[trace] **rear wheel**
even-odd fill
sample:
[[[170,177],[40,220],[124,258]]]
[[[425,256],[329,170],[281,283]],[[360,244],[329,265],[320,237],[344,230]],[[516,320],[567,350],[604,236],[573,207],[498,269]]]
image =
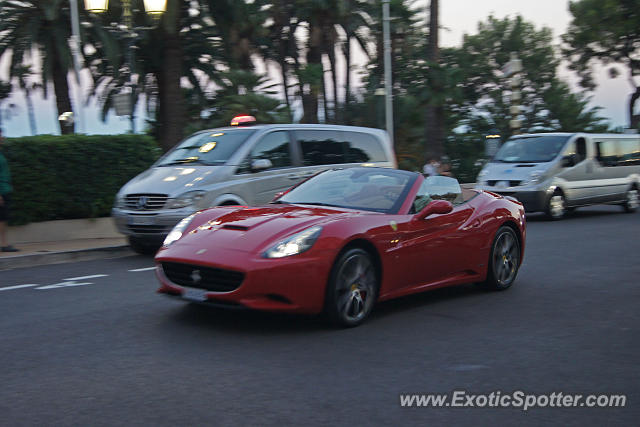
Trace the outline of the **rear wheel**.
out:
[[[554,220],[558,220],[563,218],[567,212],[566,201],[564,194],[560,191],[556,191],[549,199],[547,203],[546,213],[549,219]]]
[[[156,253],[159,249],[160,245],[143,240],[132,236],[128,236],[128,243],[132,250],[140,254],[147,255],[152,255]]]
[[[333,268],[328,286],[325,305],[326,314],[333,323],[345,327],[352,327],[361,324],[370,313],[377,298],[378,292],[378,280],[374,263],[370,255],[362,249],[355,248],[349,250],[340,256]]]
[[[626,193],[625,201],[622,206],[626,213],[631,213],[635,212],[640,204],[639,195],[638,189],[634,186],[629,189]]]
[[[514,230],[507,226],[503,226],[498,231],[495,236],[490,255],[488,268],[489,269],[485,283],[486,287],[496,290],[503,290],[509,288],[515,280],[519,269],[521,249],[519,241]]]

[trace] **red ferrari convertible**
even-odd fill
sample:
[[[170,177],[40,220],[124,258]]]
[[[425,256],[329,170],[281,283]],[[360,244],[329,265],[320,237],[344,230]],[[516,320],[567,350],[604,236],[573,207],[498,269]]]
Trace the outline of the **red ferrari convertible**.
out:
[[[188,300],[220,306],[303,313],[324,313],[335,323],[346,326],[357,326],[370,314],[375,302],[436,288],[472,282],[482,282],[489,288],[500,290],[511,287],[523,259],[525,240],[525,217],[523,206],[515,200],[487,192],[462,189],[455,179],[441,176],[425,178],[421,174],[398,170],[363,167],[332,170],[321,173],[294,187],[268,205],[259,207],[225,206],[203,210],[182,220],[170,233],[155,258],[157,265],[156,273],[161,285],[158,292]]]

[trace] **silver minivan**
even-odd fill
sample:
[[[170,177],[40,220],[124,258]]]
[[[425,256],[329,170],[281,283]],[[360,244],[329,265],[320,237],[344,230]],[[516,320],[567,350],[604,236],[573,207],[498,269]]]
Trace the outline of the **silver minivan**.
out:
[[[219,205],[258,205],[270,202],[276,194],[323,170],[336,167],[371,166],[397,168],[396,158],[387,133],[378,129],[347,126],[290,124],[278,125],[237,126],[205,130],[189,136],[157,161],[151,168],[129,181],[117,194],[112,212],[118,230],[128,236],[131,247],[138,252],[147,253],[157,248],[176,223],[197,210]]]
[[[515,197],[523,203],[527,212],[546,212],[551,219],[560,219],[568,212],[578,207],[600,203],[619,204],[628,212],[636,211],[639,203],[640,177],[640,135],[633,134],[543,133],[514,136],[504,143],[490,162],[484,166],[477,178],[477,188]]]

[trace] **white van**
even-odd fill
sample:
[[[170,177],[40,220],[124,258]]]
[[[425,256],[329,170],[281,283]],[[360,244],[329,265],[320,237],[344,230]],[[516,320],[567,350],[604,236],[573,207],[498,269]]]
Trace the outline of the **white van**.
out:
[[[504,143],[493,158],[480,172],[477,179],[477,188],[515,197],[523,203],[527,212],[546,212],[551,219],[560,219],[569,211],[582,206],[605,203],[610,204],[620,204],[628,213],[638,209],[640,185],[640,135],[633,134],[539,133],[514,136]]]
[[[276,125],[236,126],[201,131],[189,136],[161,158],[149,169],[131,180],[117,194],[112,212],[118,230],[128,236],[131,247],[138,252],[147,253],[156,249],[178,221],[196,211],[213,206],[226,205],[258,205],[270,202],[276,194],[323,170],[336,167],[371,166],[396,168],[397,164],[394,152],[387,133],[378,129],[346,126],[289,124]]]

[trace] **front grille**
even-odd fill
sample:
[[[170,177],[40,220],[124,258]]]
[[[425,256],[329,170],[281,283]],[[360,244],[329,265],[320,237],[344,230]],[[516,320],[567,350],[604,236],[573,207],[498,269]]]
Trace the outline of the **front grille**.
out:
[[[127,225],[128,229],[132,232],[138,234],[162,234],[168,232],[168,227],[159,225]]]
[[[518,180],[510,180],[506,182],[508,182],[509,187],[515,187],[520,185],[522,181]],[[506,180],[489,180],[487,182],[489,186],[494,186],[499,182],[504,181]]]
[[[164,273],[170,281],[178,285],[202,289],[214,292],[229,292],[238,288],[244,280],[244,273],[228,270],[181,263],[169,262],[163,262],[162,265]]]
[[[163,209],[169,196],[165,194],[130,194],[125,196],[124,203],[125,208],[130,210],[147,211],[158,210]]]

